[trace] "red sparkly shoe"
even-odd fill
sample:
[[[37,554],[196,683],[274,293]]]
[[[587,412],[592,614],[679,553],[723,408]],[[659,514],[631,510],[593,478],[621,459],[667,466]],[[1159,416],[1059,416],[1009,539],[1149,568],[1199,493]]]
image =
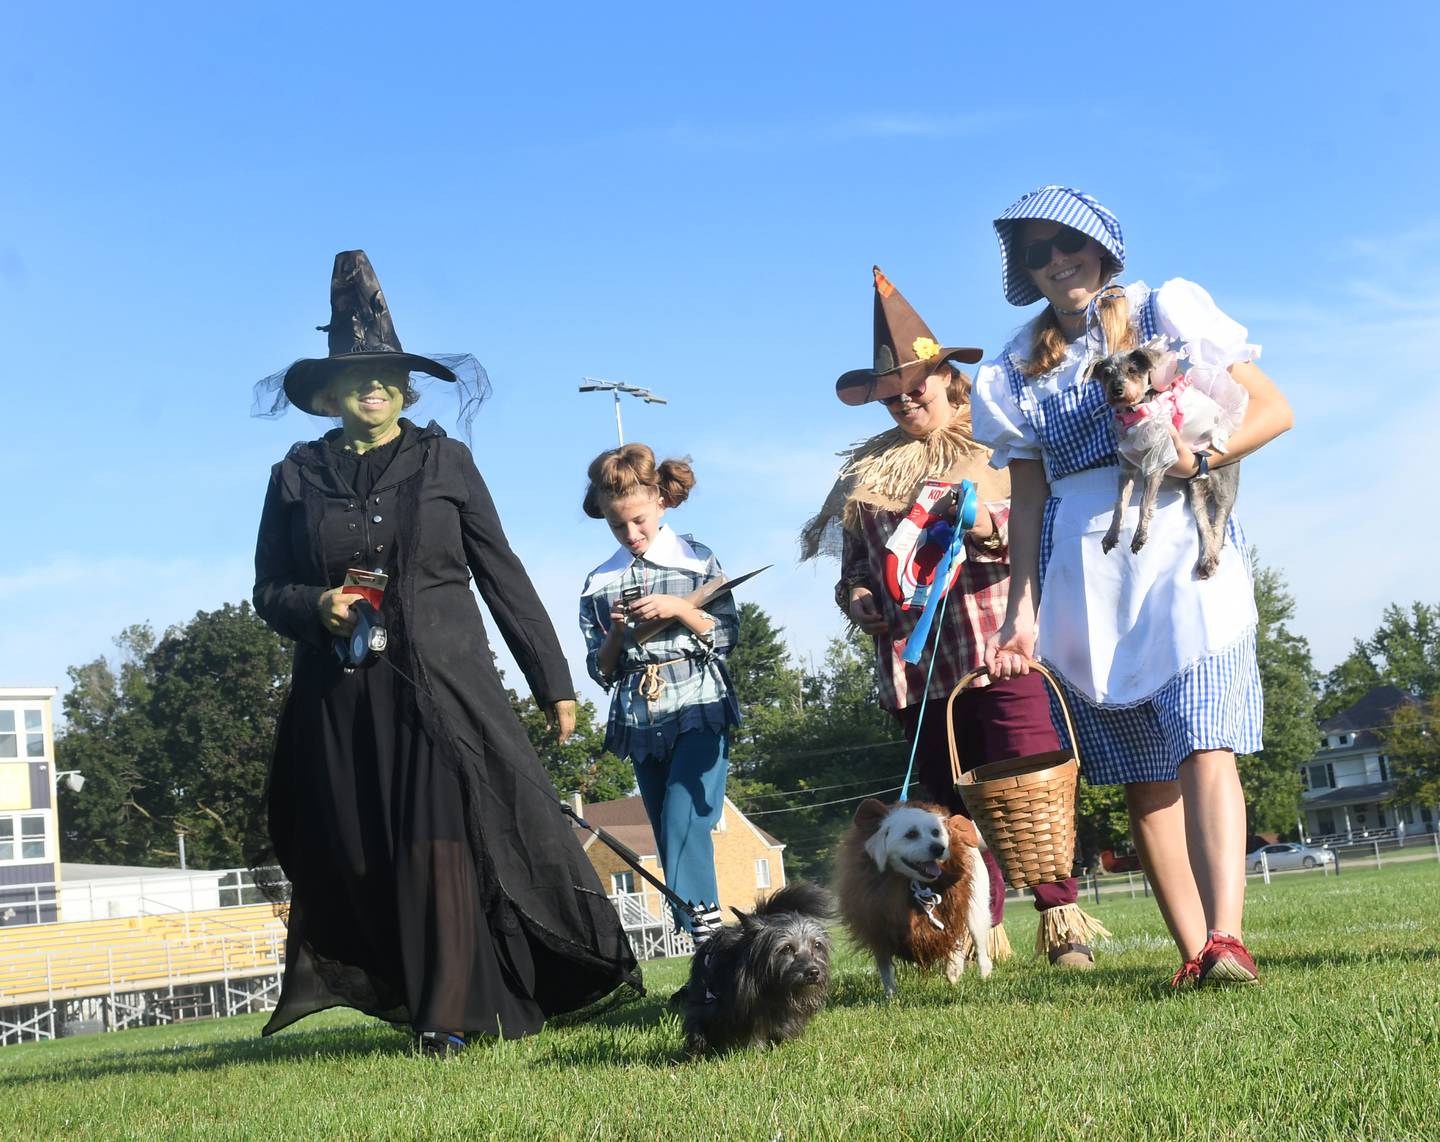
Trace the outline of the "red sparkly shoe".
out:
[[[1200,955],[1200,965],[1197,983],[1254,984],[1259,982],[1258,973],[1253,959],[1241,941],[1230,934],[1217,930],[1210,930],[1208,940]]]
[[[1197,985],[1201,974],[1201,955],[1197,954],[1196,956],[1184,962],[1171,979],[1170,984],[1171,989],[1179,990]]]

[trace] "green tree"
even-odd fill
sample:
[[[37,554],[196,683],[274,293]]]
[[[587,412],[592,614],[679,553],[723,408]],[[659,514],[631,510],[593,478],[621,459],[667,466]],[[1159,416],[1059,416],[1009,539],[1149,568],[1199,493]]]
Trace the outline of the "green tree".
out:
[[[828,879],[835,844],[849,823],[860,800],[873,793],[894,800],[907,757],[896,720],[880,708],[874,675],[872,644],[867,637],[856,633],[832,640],[819,673],[804,679],[805,711],[789,718],[765,739],[752,767],[753,776],[767,785],[739,802],[755,823],[786,843],[786,865],[790,875]]]
[[[1307,639],[1290,631],[1285,623],[1294,617],[1295,604],[1282,575],[1273,568],[1256,567],[1255,592],[1259,618],[1256,647],[1264,698],[1263,748],[1258,754],[1240,756],[1237,761],[1245,796],[1249,833],[1290,831],[1295,824],[1301,796],[1300,766],[1314,755],[1318,734],[1315,713],[1317,675]]]
[[[66,724],[56,743],[57,769],[81,770],[86,782],[83,794],[62,794],[58,807],[62,859],[77,862],[134,864],[155,862],[154,847],[165,840],[147,804],[153,779],[153,736],[146,711],[151,687],[148,658],[156,640],[149,626],[133,625],[114,640],[119,653],[114,666],[104,657],[67,671],[72,686],[61,702]]]
[[[547,720],[545,712],[530,695],[523,697],[513,688],[505,686],[510,704],[553,784],[562,797],[578,792],[584,801],[594,803],[622,798],[631,794],[635,787],[633,766],[628,762],[617,757],[604,748],[605,723],[600,720],[594,703],[588,700],[577,701],[576,726],[570,738],[561,746]],[[493,649],[491,658],[503,686],[506,680]]]
[[[244,862],[242,837],[263,790],[277,717],[284,698],[290,659],[287,645],[264,624],[247,603],[199,613],[188,624],[171,628],[157,643],[148,625],[130,627],[116,641],[121,653],[118,674],[104,658],[69,671],[73,686],[64,701],[67,726],[56,746],[61,767],[82,770],[87,780],[83,793],[67,799],[60,814],[66,859],[101,863],[170,864],[178,859],[177,833],[186,836],[187,862],[195,867],[232,867]]]
[[[1390,725],[1376,730],[1390,761],[1390,770],[1395,786],[1390,802],[1396,805],[1414,804],[1431,805],[1440,804],[1440,715],[1440,693],[1421,703],[1400,705],[1393,714]]]
[[[1105,850],[1127,852],[1130,845],[1128,812],[1122,785],[1092,785],[1082,779],[1078,793],[1076,849],[1081,865],[1097,871],[1101,868],[1099,854]]]
[[[508,689],[511,703],[550,779],[562,796],[578,792],[584,801],[592,803],[627,797],[635,788],[634,771],[630,763],[616,757],[604,748],[604,724],[597,724],[596,706],[587,699],[577,704],[576,729],[565,744],[557,743],[555,731],[548,725],[544,712],[531,697],[520,698],[514,689]]]
[[[245,863],[244,836],[266,782],[277,722],[287,694],[291,663],[291,649],[246,602],[198,614],[187,625],[169,630],[149,656],[152,690],[146,707],[159,767],[148,808],[170,828],[169,850],[174,850],[174,833],[186,836],[187,863],[200,868],[233,867]]]
[[[783,628],[775,626],[769,615],[755,603],[740,604],[737,641],[726,662],[741,713],[741,723],[730,732],[730,770],[726,792],[739,804],[775,794],[777,787],[767,778],[765,760],[776,746],[792,738],[797,723],[804,719],[806,704],[816,696],[806,693],[807,681],[802,671],[789,665],[789,653],[782,640]]]
[[[1326,675],[1316,716],[1324,720],[1346,709],[1376,685],[1392,684],[1418,698],[1427,698],[1440,691],[1440,605],[1416,601],[1407,609],[1393,603],[1384,610],[1380,625],[1369,639],[1356,639],[1350,655]]]

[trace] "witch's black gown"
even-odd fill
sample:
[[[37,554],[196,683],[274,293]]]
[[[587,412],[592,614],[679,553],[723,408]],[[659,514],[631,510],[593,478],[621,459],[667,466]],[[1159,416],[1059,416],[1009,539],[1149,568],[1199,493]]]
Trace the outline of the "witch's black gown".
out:
[[[324,441],[296,445],[272,473],[257,545],[255,605],[269,624],[297,642],[292,686],[278,730],[267,805],[273,854],[290,882],[286,970],[280,1000],[266,1034],[321,1008],[342,1004],[415,1028],[518,1036],[537,1031],[549,1015],[580,1008],[639,976],[616,915],[559,809],[557,798],[509,704],[469,584],[472,574],[539,703],[574,697],[557,638],[520,562],[510,549],[470,453],[433,424],[421,430],[404,421],[404,433],[395,443],[358,458]],[[350,567],[383,568],[391,577],[381,612],[392,639],[384,662],[346,675],[316,614],[316,602]]]

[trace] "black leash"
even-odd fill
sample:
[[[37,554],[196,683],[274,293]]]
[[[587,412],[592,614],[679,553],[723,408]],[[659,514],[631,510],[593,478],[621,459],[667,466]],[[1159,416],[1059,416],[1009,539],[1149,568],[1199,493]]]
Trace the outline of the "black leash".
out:
[[[561,812],[572,819],[580,826],[593,834],[675,906],[689,915],[699,931],[708,931],[721,926],[721,915],[719,909],[688,903],[664,883],[643,867],[638,856],[631,849],[599,827],[591,824],[578,814],[570,804],[559,802]]]

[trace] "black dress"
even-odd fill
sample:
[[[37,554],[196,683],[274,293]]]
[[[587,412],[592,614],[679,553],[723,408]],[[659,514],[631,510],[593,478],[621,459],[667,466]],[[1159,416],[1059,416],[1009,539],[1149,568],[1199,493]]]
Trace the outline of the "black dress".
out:
[[[616,914],[558,808],[558,800],[508,702],[468,583],[472,574],[539,703],[574,697],[557,638],[521,563],[510,549],[470,452],[433,424],[421,429],[403,421],[399,440],[360,456],[338,450],[338,434],[295,447],[273,471],[257,543],[255,606],[276,631],[297,640],[292,687],[279,727],[267,801],[270,842],[290,884],[286,973],[267,1035],[316,1010],[341,1003],[414,1028],[517,1036],[538,1031],[547,1016],[587,1005],[639,976]],[[392,640],[383,660],[346,675],[316,614],[318,596],[356,566],[383,569],[392,576],[381,609]]]

